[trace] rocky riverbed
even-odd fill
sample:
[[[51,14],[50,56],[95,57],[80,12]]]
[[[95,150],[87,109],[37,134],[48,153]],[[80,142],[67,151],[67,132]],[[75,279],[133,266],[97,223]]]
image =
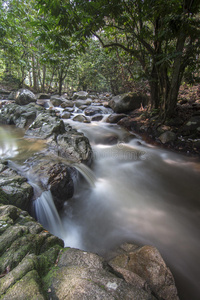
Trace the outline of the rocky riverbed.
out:
[[[13,125],[24,130],[24,138],[33,141],[43,140],[45,147],[34,153],[31,157],[26,157],[27,153],[21,152],[16,159],[24,161],[24,165],[20,170],[6,159],[2,160],[0,166],[0,228],[1,232],[0,241],[0,274],[0,299],[139,299],[159,299],[174,300],[178,299],[177,291],[173,277],[157,249],[151,246],[138,246],[131,244],[124,244],[120,247],[109,252],[104,259],[96,254],[76,249],[63,247],[63,241],[48,232],[30,216],[32,200],[36,197],[34,187],[29,181],[33,177],[37,179],[37,184],[43,190],[51,190],[56,209],[62,209],[64,202],[72,197],[74,180],[77,175],[76,164],[84,163],[88,165],[92,164],[92,150],[88,139],[82,134],[63,121],[67,118],[79,118],[79,122],[89,122],[95,119],[101,120],[106,115],[107,121],[111,123],[121,122],[128,118],[132,125],[132,114],[128,113],[129,97],[139,99],[135,109],[142,110],[137,106],[145,105],[146,98],[132,94],[127,96],[120,111],[113,113],[111,107],[116,110],[115,106],[124,100],[118,97],[113,99],[109,93],[99,97],[82,92],[75,93],[71,100],[64,96],[54,96],[47,100],[47,95],[35,95],[29,91],[20,90],[16,93],[12,93],[7,99],[3,100],[0,118],[1,124]],[[23,170],[30,169],[29,178],[25,178]],[[111,143],[115,141],[115,137],[109,137]],[[130,129],[128,125],[125,121],[124,126]],[[85,115],[81,114],[84,109]]]

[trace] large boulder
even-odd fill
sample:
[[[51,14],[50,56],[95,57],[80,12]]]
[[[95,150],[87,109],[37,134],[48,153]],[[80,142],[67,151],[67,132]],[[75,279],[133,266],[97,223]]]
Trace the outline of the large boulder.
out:
[[[50,97],[50,102],[51,102],[53,106],[58,107],[62,104],[65,99],[62,97],[58,95],[54,95]]]
[[[31,201],[33,194],[33,190],[32,186],[28,183],[27,184],[27,179],[22,176],[21,176],[15,171],[9,168],[6,164],[0,163],[0,204],[8,204],[15,205],[15,206],[28,211],[30,209]]]
[[[86,108],[84,112],[86,116],[93,116],[97,114],[103,114],[107,113],[107,111],[105,107],[94,106],[90,106]]]
[[[55,140],[54,138],[50,141],[48,143],[49,148],[51,149],[61,157],[66,159],[68,161],[74,163],[78,163],[82,162],[85,163],[90,164],[92,159],[92,150],[89,141],[83,134],[78,132],[74,130],[71,130],[71,132],[67,132],[63,134],[58,135]]]
[[[70,100],[68,100],[62,96],[57,95],[53,95],[52,97],[51,95],[50,102],[51,102],[53,106],[57,107],[61,106],[63,108],[69,107],[73,107],[74,105],[74,103]]]
[[[71,108],[71,111],[75,110],[73,109],[72,109],[74,105],[74,103],[70,100],[66,100],[66,99],[61,103],[61,107],[64,108]]]
[[[16,104],[23,105],[24,105],[28,104],[32,102],[36,102],[37,100],[37,99],[34,93],[27,89],[20,89],[16,94],[15,100]]]
[[[66,249],[61,256],[58,262],[58,267],[54,272],[50,272],[49,280],[45,288],[49,290],[49,298],[62,300],[67,299],[115,299],[122,300],[120,299],[139,300],[157,300],[150,292],[138,287],[134,284],[129,284],[122,278],[113,273],[104,260],[96,254],[76,249]]]
[[[73,95],[72,100],[74,100],[78,99],[83,100],[87,99],[88,95],[88,93],[84,91],[78,91],[80,92],[75,92]]]
[[[109,265],[117,272],[122,275],[125,280],[130,283],[136,281],[138,286],[142,287],[146,287],[147,290],[151,290],[156,297],[156,299],[171,300],[177,300],[179,299],[173,276],[169,269],[166,265],[158,250],[152,246],[146,246],[140,247],[130,244],[125,244],[121,246],[122,253],[117,255],[109,261]]]
[[[63,163],[64,162],[59,161],[57,157],[53,155],[49,155],[46,151],[43,156],[39,155],[29,159],[26,161],[26,165],[29,169],[29,177],[32,183],[35,188],[35,197],[41,196],[42,191],[50,190],[53,198],[54,203],[57,209],[60,210],[62,209],[65,202],[73,196],[74,190],[74,180],[77,176],[77,173],[74,167],[67,162]]]
[[[109,101],[109,105],[113,110],[114,112],[119,113],[123,113],[131,111],[137,109],[141,107],[141,105],[144,106],[147,104],[147,97],[141,94],[135,93],[128,93],[120,95],[114,97]]]
[[[84,100],[79,99],[75,101],[75,106],[79,108],[83,106],[86,106],[91,105],[92,101],[92,99],[88,98]]]
[[[86,116],[79,114],[81,115],[76,115],[73,119],[73,121],[75,121],[83,123],[90,123],[90,121]]]
[[[66,159],[72,162],[83,162],[90,163],[92,158],[92,150],[88,139],[81,133],[74,129],[69,125],[64,123],[60,118],[56,116],[54,112],[49,111],[39,114],[33,123],[29,127],[25,134],[27,137],[44,139],[48,139],[47,146],[52,153],[58,156]]]

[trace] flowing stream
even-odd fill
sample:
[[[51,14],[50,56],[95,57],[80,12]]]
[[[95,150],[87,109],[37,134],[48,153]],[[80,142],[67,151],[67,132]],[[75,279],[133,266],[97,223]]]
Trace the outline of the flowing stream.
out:
[[[36,202],[37,214],[42,223],[54,234],[64,239],[65,245],[95,252],[105,256],[107,251],[123,242],[132,242],[138,244],[149,244],[157,247],[174,275],[178,289],[180,300],[200,300],[200,294],[200,183],[200,164],[197,160],[156,148],[147,144],[138,137],[128,133],[117,125],[111,125],[103,122],[80,123],[66,120],[88,137],[93,148],[94,160],[91,171],[85,168],[76,167],[88,180],[83,180],[76,186],[75,193],[72,199],[66,202],[64,209],[59,216],[56,211],[49,192],[43,192],[40,197],[39,209]],[[9,140],[8,136],[3,138],[0,130],[0,147],[1,155],[7,153],[7,157],[14,155],[10,151],[18,152],[16,144],[20,142],[21,137],[14,138]]]

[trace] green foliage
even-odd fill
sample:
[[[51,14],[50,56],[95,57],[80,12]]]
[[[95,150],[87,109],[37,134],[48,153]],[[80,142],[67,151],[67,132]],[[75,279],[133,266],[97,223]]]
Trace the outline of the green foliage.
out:
[[[199,53],[200,20],[199,16],[200,4],[197,0],[192,1],[174,0],[167,1],[161,0],[95,0],[91,1],[85,0],[10,0],[0,2],[0,62],[5,73],[18,79],[21,85],[26,77],[26,82],[36,90],[58,90],[60,94],[63,88],[70,90],[77,89],[110,90],[114,93],[121,93],[132,89],[137,81],[148,80],[151,93],[151,103],[153,108],[159,109],[166,114],[171,113],[176,105],[178,90],[182,79],[185,73],[185,79],[189,79],[191,72],[193,81],[198,77],[196,63]]]
[[[198,1],[187,2],[180,0],[172,0],[168,1],[160,0],[113,0],[109,1],[105,0],[84,1],[76,0],[63,2],[58,0],[49,2],[40,0],[40,5],[44,12],[48,10],[56,20],[56,24],[62,28],[66,28],[66,34],[71,35],[81,43],[86,39],[94,35],[99,39],[104,48],[111,47],[121,49],[133,59],[133,57],[139,61],[151,88],[152,104],[153,107],[163,109],[165,113],[171,113],[174,109],[177,99],[178,90],[186,67],[188,66],[190,58],[196,53],[199,46],[199,11],[200,5]]]

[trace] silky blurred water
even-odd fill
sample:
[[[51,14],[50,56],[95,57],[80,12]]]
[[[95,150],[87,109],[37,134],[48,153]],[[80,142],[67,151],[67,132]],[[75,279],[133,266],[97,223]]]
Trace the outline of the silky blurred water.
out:
[[[153,147],[142,141],[137,137],[133,138],[125,131],[120,129],[117,125],[113,126],[103,123],[82,124],[74,123],[78,130],[84,132],[93,145],[94,161],[92,168],[97,180],[94,188],[89,187],[85,182],[80,186],[71,202],[66,205],[65,211],[62,215],[62,220],[71,237],[76,231],[76,239],[75,246],[87,250],[96,252],[102,255],[108,250],[125,241],[129,241],[140,244],[150,244],[157,247],[173,272],[181,299],[188,300],[195,300],[200,299],[200,270],[199,266],[200,260],[200,164],[197,160]],[[116,144],[108,145],[107,135],[117,136]],[[70,245],[69,237],[66,245]],[[74,246],[74,240],[70,246]]]

